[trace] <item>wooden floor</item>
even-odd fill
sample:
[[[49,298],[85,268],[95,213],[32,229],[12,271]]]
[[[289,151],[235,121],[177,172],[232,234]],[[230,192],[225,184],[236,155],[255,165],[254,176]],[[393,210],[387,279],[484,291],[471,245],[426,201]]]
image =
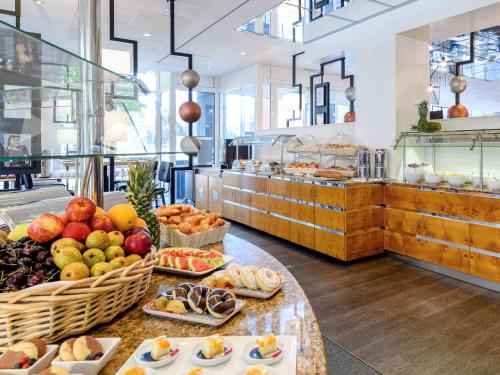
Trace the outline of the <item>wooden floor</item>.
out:
[[[500,294],[475,286],[383,256],[353,264],[345,265],[292,244],[234,223],[231,233],[252,242],[270,253],[287,266],[299,282],[309,298],[318,319],[322,333],[384,374],[472,374],[477,375],[500,374]]]

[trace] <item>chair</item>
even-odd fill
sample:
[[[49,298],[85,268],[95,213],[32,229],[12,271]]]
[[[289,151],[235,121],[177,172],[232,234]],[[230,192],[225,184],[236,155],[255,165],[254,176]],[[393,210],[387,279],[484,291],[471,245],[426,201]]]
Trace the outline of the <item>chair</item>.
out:
[[[159,168],[158,173],[158,179],[160,182],[160,186],[155,191],[156,194],[155,199],[155,203],[156,207],[159,207],[158,196],[161,196],[161,200],[163,205],[165,205],[165,193],[169,191],[170,187],[170,176],[171,168],[173,167],[173,163],[171,162],[162,161]],[[165,188],[166,184],[168,186]]]

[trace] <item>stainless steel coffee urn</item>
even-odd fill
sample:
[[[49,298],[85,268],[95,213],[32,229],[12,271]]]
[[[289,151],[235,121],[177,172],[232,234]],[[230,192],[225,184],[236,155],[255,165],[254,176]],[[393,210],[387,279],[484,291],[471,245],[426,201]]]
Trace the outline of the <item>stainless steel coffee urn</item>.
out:
[[[374,177],[377,178],[386,178],[386,150],[384,149],[376,149],[375,153],[374,172]]]
[[[370,178],[371,174],[370,152],[371,151],[367,148],[360,148],[358,151],[357,157],[358,165],[358,177],[361,178]]]

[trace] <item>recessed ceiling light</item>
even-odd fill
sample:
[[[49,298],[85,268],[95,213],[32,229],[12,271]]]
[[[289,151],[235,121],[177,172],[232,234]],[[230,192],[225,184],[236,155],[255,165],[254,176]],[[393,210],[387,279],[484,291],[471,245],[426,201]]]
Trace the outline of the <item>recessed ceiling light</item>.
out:
[[[38,5],[44,5],[44,1],[42,0],[35,0],[35,3]]]
[[[244,56],[245,54],[246,56],[246,52],[244,51],[240,52],[240,54]]]
[[[209,66],[208,65],[207,70],[210,70],[212,68]]]
[[[149,33],[144,33],[143,36],[145,37],[149,37],[152,35]]]

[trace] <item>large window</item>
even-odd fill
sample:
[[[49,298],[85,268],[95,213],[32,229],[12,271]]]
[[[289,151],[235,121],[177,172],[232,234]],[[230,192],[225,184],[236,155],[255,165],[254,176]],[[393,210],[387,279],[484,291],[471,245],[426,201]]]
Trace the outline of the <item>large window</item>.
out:
[[[302,127],[308,125],[308,103],[309,99],[308,95],[309,91],[303,87],[302,98],[302,117],[300,112],[299,89],[297,88],[292,88],[278,87],[277,92],[277,128],[283,128],[287,127],[287,122],[289,127]],[[291,119],[296,118],[296,121]]]
[[[222,137],[225,139],[232,139],[238,136],[242,136],[248,133],[255,131],[255,100],[256,88],[255,84],[249,84],[236,89],[228,91],[222,94],[221,112],[222,126]]]

